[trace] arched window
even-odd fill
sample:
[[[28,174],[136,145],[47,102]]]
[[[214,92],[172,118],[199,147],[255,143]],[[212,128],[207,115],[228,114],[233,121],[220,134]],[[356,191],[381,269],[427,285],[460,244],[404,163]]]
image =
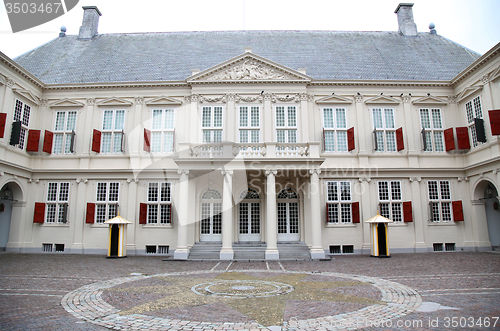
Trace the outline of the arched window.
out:
[[[251,199],[260,199],[259,193],[254,189],[252,188],[247,188],[249,189],[245,189],[240,195],[240,200]]]
[[[289,188],[285,188],[278,193],[277,198],[280,199],[298,199],[298,195],[297,194],[293,189]]]
[[[201,199],[211,200],[214,199],[222,199],[222,197],[218,190],[214,189],[207,189],[202,195]]]

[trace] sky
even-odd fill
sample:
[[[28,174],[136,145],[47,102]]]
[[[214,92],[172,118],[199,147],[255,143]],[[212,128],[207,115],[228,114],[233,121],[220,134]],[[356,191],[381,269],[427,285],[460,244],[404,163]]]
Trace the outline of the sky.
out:
[[[49,22],[22,32],[12,33],[5,7],[0,4],[0,51],[13,58],[44,44],[57,37],[62,26],[66,26],[68,35],[77,35],[82,22],[83,14],[82,6],[97,6],[101,13],[98,30],[99,34],[114,33],[191,31],[248,30],[323,30],[346,31],[398,31],[397,17],[394,12],[400,1],[384,0],[295,0],[144,0],[131,2],[120,0],[80,0],[77,6],[67,13]],[[438,34],[481,54],[485,53],[500,41],[500,0],[414,0],[413,15],[419,32],[429,32],[429,23],[434,22]]]

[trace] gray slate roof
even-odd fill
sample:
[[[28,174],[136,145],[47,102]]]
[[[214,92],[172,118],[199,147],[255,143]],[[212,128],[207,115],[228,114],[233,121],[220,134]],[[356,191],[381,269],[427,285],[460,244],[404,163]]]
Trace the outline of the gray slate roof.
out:
[[[396,32],[343,32],[321,31],[227,31],[223,32],[191,32],[108,34],[98,35],[89,40],[79,39],[75,36],[61,37],[13,59],[45,83],[51,84],[166,81],[182,81],[191,76],[191,69],[207,69],[243,53],[245,47],[252,47],[253,53],[293,69],[307,68],[307,74],[316,80],[394,80],[445,81],[450,80],[477,59],[480,55],[441,36],[421,33],[414,37],[406,37]]]

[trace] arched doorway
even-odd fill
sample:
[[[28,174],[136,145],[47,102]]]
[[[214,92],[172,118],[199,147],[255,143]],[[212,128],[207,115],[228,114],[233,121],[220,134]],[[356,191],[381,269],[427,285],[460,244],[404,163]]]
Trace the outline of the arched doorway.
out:
[[[285,188],[278,193],[277,198],[277,210],[278,232],[278,241],[282,242],[291,241],[300,241],[299,224],[299,201],[297,193],[292,188]]]
[[[240,196],[239,211],[239,241],[260,241],[261,228],[260,223],[260,215],[261,211],[260,204],[260,197],[257,191],[251,188],[243,191]]]
[[[219,191],[215,189],[208,189],[201,195],[201,214],[200,237],[200,241],[222,241],[222,197]]]
[[[498,191],[494,185],[490,182],[484,181],[480,187],[479,184],[477,188],[483,197],[479,199],[484,201],[485,211],[487,223],[489,238],[493,249],[500,250],[500,202],[498,198]]]
[[[11,235],[11,233],[19,234],[20,224],[11,225],[12,220],[21,220],[22,206],[18,202],[23,200],[22,197],[22,191],[18,184],[14,182],[10,182],[5,184],[4,184],[0,190],[0,251],[5,251]]]

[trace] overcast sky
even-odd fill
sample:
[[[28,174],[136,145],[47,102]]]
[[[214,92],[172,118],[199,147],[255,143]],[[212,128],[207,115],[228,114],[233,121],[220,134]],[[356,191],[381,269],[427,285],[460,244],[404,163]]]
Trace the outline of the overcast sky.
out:
[[[122,0],[80,0],[77,6],[65,15],[39,26],[22,32],[12,33],[5,7],[0,5],[0,51],[13,58],[39,46],[57,37],[61,26],[67,26],[67,35],[77,35],[82,22],[83,13],[82,6],[96,5],[101,12],[98,31],[102,34],[109,33],[234,30],[326,30],[349,31],[398,31],[397,18],[394,12],[400,1],[378,0],[298,0],[294,1],[270,0],[145,0],[129,2]],[[429,23],[434,22],[438,34],[482,54],[500,42],[500,0],[414,0],[413,12],[418,32],[429,32]]]

